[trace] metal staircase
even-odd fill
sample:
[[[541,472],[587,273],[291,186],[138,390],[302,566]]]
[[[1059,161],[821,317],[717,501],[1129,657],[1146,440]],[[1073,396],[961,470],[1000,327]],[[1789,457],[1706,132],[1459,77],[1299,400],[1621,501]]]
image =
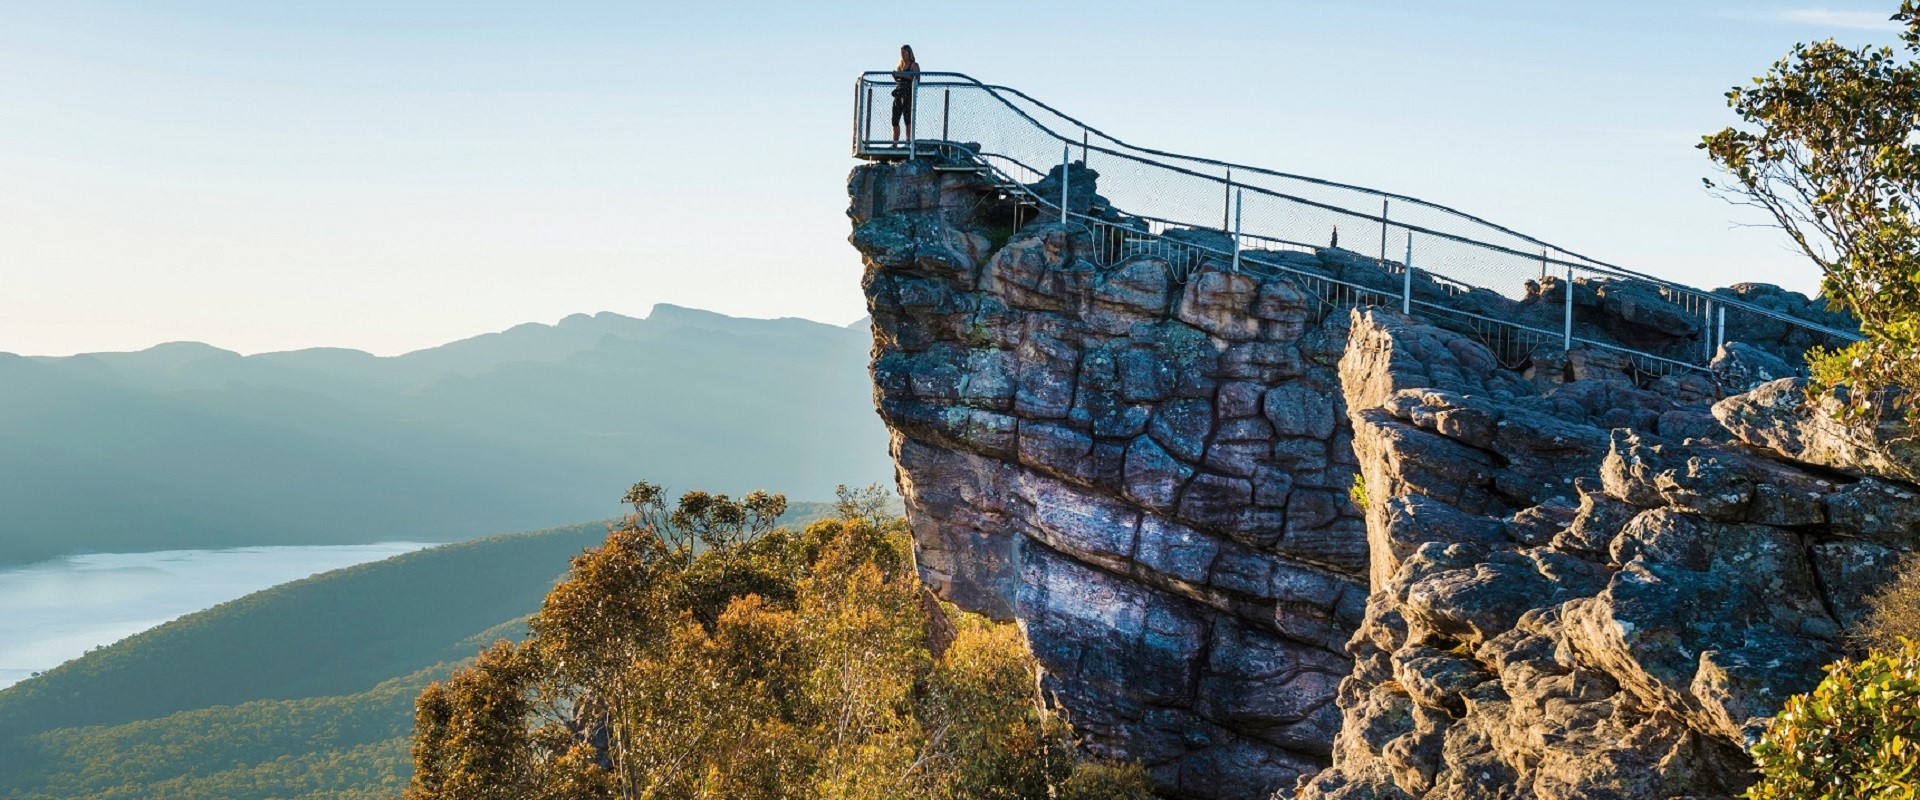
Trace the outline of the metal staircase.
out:
[[[1088,226],[1103,266],[1149,255],[1187,266],[1211,260],[1225,268],[1290,278],[1319,300],[1327,313],[1352,305],[1386,306],[1480,338],[1509,367],[1524,362],[1540,348],[1596,348],[1618,352],[1649,377],[1705,369],[1726,337],[1730,316],[1735,330],[1784,327],[1783,346],[1841,345],[1861,338],[1830,320],[1810,320],[1748,302],[1731,290],[1704,291],[1590,258],[1451,208],[1414,198],[1315,178],[1129,145],[1012,88],[985,84],[958,72],[916,73],[912,119],[900,141],[893,141],[888,111],[895,80],[892,72],[868,72],[855,85],[853,154],[862,159],[887,160],[932,157],[937,170],[986,174],[1017,204],[1064,223]],[[1668,330],[1657,346],[1628,346],[1575,311],[1575,298],[1630,294],[1658,298]],[[1080,169],[1098,172],[1098,191],[1112,208],[1071,208],[1062,193]],[[1326,247],[1334,230],[1350,249]],[[1037,185],[1049,180],[1061,188],[1043,192]]]

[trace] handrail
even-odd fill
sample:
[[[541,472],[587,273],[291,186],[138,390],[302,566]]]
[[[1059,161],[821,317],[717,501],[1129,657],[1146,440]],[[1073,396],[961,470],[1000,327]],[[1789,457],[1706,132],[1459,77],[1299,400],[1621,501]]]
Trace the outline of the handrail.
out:
[[[930,76],[959,79],[961,83],[994,92],[1010,93],[1080,127],[1087,132],[1127,149],[1155,156],[1197,162],[1230,169],[1311,183],[1419,205],[1463,218],[1541,246],[1566,253],[1591,264],[1609,267],[1635,277],[1657,280],[1556,246],[1526,234],[1459,210],[1415,197],[1292,173],[1287,173],[1256,166],[1176,153],[1130,144],[1057,109],[1013,87],[983,83],[961,72],[914,72],[918,76]],[[865,72],[862,76],[887,75],[891,81],[892,72]],[[1056,137],[1071,143],[1070,139],[1055,133]]]
[[[1057,141],[1108,155],[1145,161],[1193,177],[1227,183],[1227,179],[1140,157],[1120,150],[1095,147],[1055,131],[1000,95],[1011,94],[1120,147],[1153,156],[1176,159],[1351,191],[1382,199],[1400,201],[1431,209],[1578,259],[1574,261],[1550,257],[1541,259],[1534,254],[1467,236],[1402,222],[1391,222],[1395,226],[1562,267],[1572,267],[1617,277],[1645,281],[1661,288],[1694,295],[1720,305],[1819,331],[1826,335],[1852,341],[1862,340],[1857,333],[1833,328],[1707,290],[1703,290],[1588,257],[1466,212],[1411,196],[1236,163],[1135,146],[1106,133],[1014,88],[981,82],[963,73],[926,71],[914,73],[917,85],[924,87],[961,86],[982,90],[1002,100],[1008,108]],[[1254,186],[1234,183],[1232,187],[1386,223],[1382,216]],[[863,82],[882,75],[891,83],[895,72],[872,71],[861,74]],[[925,77],[955,79],[955,83],[923,83]]]
[[[988,85],[959,72],[913,72],[916,95],[907,142],[889,147],[867,137],[873,122],[872,95],[877,84],[894,84],[896,72],[887,71],[864,72],[855,88],[855,149],[858,154],[893,153],[910,154],[921,145],[959,151],[964,136],[931,140],[917,131],[921,93],[944,90],[944,100],[950,104],[955,89],[981,92],[1018,117],[1022,127],[1067,148],[1079,148],[1083,160],[1095,154],[1163,172],[1168,178],[1196,180],[1224,188],[1226,195],[1263,197],[1280,204],[1269,209],[1284,212],[1325,212],[1341,219],[1379,225],[1383,264],[1388,230],[1406,232],[1411,247],[1413,233],[1462,246],[1486,255],[1484,264],[1468,264],[1469,271],[1484,275],[1487,267],[1523,263],[1540,264],[1543,278],[1548,266],[1650,285],[1689,311],[1702,315],[1703,338],[1711,336],[1713,309],[1730,310],[1770,319],[1842,341],[1859,341],[1860,335],[1753,304],[1725,294],[1693,288],[1587,257],[1458,210],[1414,197],[1256,167],[1135,146],[1086,124],[1010,86]],[[1389,218],[1386,204],[1394,201],[1414,206],[1516,242],[1540,246],[1543,252],[1531,253],[1471,235]],[[1340,201],[1311,198],[1246,181],[1249,174],[1346,192],[1384,201],[1378,212],[1357,209]],[[1002,158],[1038,176],[1048,174],[1021,161],[1014,153],[977,149],[974,159]],[[1232,234],[1299,247],[1313,247],[1288,238],[1236,230]],[[1081,130],[1076,140],[1034,115],[1047,114]],[[1462,286],[1476,286],[1475,282],[1424,266],[1421,271]],[[1194,222],[1127,214],[1136,218],[1195,228],[1212,227]],[[1223,169],[1225,177],[1214,175],[1169,161]],[[950,108],[941,108],[941,128],[946,128],[954,119]],[[1056,206],[1051,198],[1034,198],[1037,206]],[[1479,287],[1500,293],[1504,290],[1493,286]],[[1613,349],[1625,349],[1599,342],[1592,343]],[[1647,352],[1646,357],[1672,361]],[[1032,151],[1031,140],[1020,148]],[[979,134],[1006,133],[997,129]]]
[[[1379,288],[1344,280],[1328,275],[1275,263],[1263,259],[1258,252],[1243,252],[1239,254],[1240,263],[1253,265],[1345,288],[1357,294],[1376,295],[1393,300],[1391,294]],[[1410,304],[1548,337],[1559,338],[1561,333],[1507,320],[1497,319],[1421,299],[1412,299]],[[1705,367],[1585,337],[1572,336],[1574,343],[1602,348],[1684,369],[1701,370]],[[1027,201],[1037,206],[1051,206],[1050,202],[989,162],[984,162],[990,170],[1028,197]],[[1199,243],[1176,240],[1177,247],[1211,255],[1224,260],[1232,257],[1231,253]],[[1115,226],[1112,222],[1088,215],[1069,211],[1066,216],[1088,226]],[[1121,228],[1140,236],[1164,240],[1164,235],[1134,228]],[[1283,240],[1270,240],[1296,246],[1304,246]],[[1144,217],[1134,217],[1159,222],[1167,221]],[[1031,166],[1020,164],[1031,171]]]

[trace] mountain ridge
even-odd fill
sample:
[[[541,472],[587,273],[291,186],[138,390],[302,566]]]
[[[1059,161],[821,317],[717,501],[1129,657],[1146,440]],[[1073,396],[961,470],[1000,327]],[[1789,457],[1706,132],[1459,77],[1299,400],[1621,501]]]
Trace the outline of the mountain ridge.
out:
[[[661,304],[645,320],[607,312],[521,326],[386,358],[337,347],[244,356],[201,343],[167,343],[144,351],[53,357],[0,356],[0,530],[19,532],[0,541],[0,565],[76,553],[268,544],[356,543],[390,539],[449,541],[484,531],[524,530],[606,515],[625,487],[642,478],[666,476],[716,491],[773,490],[798,498],[829,498],[835,486],[824,475],[859,483],[888,479],[884,431],[871,412],[864,364],[870,342],[864,330],[794,319],[756,320]]]

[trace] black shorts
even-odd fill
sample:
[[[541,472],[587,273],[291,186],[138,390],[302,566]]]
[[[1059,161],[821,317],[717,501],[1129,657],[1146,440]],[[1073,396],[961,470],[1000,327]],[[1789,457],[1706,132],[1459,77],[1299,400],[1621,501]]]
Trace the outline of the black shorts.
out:
[[[892,125],[897,126],[905,122],[911,123],[913,97],[910,93],[895,93],[893,97],[892,110]]]

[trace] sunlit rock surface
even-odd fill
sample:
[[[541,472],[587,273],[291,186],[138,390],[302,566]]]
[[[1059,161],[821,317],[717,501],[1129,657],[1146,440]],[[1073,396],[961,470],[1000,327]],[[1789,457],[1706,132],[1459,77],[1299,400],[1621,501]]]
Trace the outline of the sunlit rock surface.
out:
[[[1347,496],[1356,474],[1336,375],[1347,321],[1289,283],[1227,272],[1221,264],[1174,264],[1143,257],[1096,269],[1086,229],[1034,221],[1013,232],[1012,208],[995,203],[974,175],[935,172],[922,161],[861,167],[852,178],[854,242],[867,261],[865,284],[874,320],[876,403],[888,424],[925,578],[941,595],[967,608],[1023,622],[1053,691],[1095,751],[1146,761],[1166,790],[1195,798],[1263,797],[1326,765],[1338,719],[1333,696],[1351,667],[1343,649],[1363,613],[1366,552],[1362,512]]]
[[[1527,388],[1513,373],[1469,367],[1473,341],[1388,314],[1358,313],[1342,370],[1365,479],[1376,505],[1369,510],[1374,586],[1366,619],[1349,647],[1356,669],[1340,690],[1343,721],[1331,768],[1300,784],[1300,798],[1615,798],[1734,797],[1752,780],[1747,751],[1788,696],[1813,688],[1864,611],[1864,597],[1914,541],[1916,508],[1909,488],[1786,463],[1718,436],[1689,438],[1700,422],[1678,395],[1612,384],[1598,401],[1591,381]]]
[[[1539,349],[1513,372],[1476,338],[1315,294],[1316,275],[1399,289],[1391,264],[1344,250],[1263,254],[1308,275],[1263,278],[1205,258],[1137,255],[1099,266],[1088,229],[1024,217],[982,176],[920,160],[859,166],[849,182],[852,221],[874,324],[875,404],[887,424],[925,581],[952,603],[1023,624],[1047,684],[1094,752],[1145,762],[1169,797],[1730,797],[1748,782],[1746,747],[1786,696],[1810,688],[1920,525],[1913,489],[1891,470],[1808,469],[1778,457],[1808,449],[1767,391],[1792,375],[1805,337],[1764,317],[1729,315],[1729,343],[1712,372],[1650,379],[1614,351]],[[1572,287],[1581,334],[1640,347],[1698,353],[1702,332],[1664,298],[1629,287],[1581,280]],[[1548,276],[1518,301],[1480,290],[1446,296],[1475,314],[1558,323],[1567,285]],[[1091,171],[1076,170],[1069,197],[1077,211],[1124,221],[1096,192]],[[1771,287],[1745,285],[1720,292],[1790,311],[1814,304]],[[1169,238],[1219,244],[1219,232],[1173,230]],[[1415,281],[1416,297],[1440,297],[1446,288]]]

